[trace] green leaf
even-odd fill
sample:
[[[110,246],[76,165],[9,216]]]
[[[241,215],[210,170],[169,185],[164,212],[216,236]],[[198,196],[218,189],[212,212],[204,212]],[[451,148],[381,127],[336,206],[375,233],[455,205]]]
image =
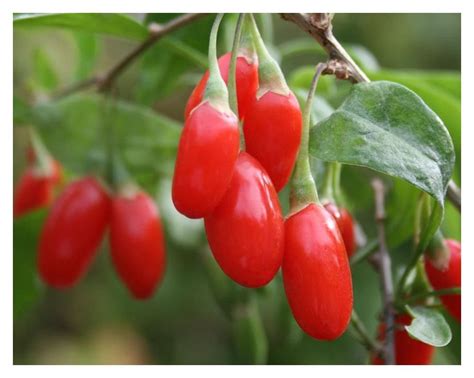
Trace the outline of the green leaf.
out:
[[[82,94],[67,97],[56,102],[52,102],[39,105],[34,109],[34,122],[50,152],[68,168],[74,172],[80,174],[88,172],[93,164],[105,160],[105,150],[107,141],[114,137],[116,150],[121,156],[129,170],[140,183],[152,186],[157,178],[162,174],[170,175],[172,170],[181,128],[179,123],[160,115],[145,107],[138,106],[125,102],[106,99],[97,94],[89,95]],[[112,134],[106,133],[104,125],[108,122],[112,124]]]
[[[41,89],[48,91],[50,91],[56,88],[58,83],[58,79],[55,70],[49,57],[45,51],[41,49],[37,49],[34,54],[33,60],[34,62],[33,71],[33,78],[34,84]]]
[[[381,70],[376,72],[369,72],[369,77],[374,80],[387,80],[396,82],[404,85],[418,94],[435,113],[441,118],[448,129],[453,140],[457,158],[455,179],[459,184],[461,176],[461,78],[459,72],[441,71],[424,71],[412,70],[408,71],[386,70]]]
[[[95,35],[88,33],[74,32],[73,36],[75,40],[77,48],[77,64],[75,76],[76,80],[81,80],[86,78],[90,75],[94,68],[98,57],[99,48],[97,38]]]
[[[139,102],[150,105],[155,101],[168,95],[171,91],[175,89],[180,82],[180,77],[185,73],[195,67],[200,67],[203,72],[207,66],[207,52],[209,35],[213,20],[212,17],[206,17],[183,27],[174,32],[172,36],[168,36],[159,41],[148,51],[144,55],[140,69],[136,92],[136,95]],[[146,19],[146,23],[156,22],[163,23],[179,16],[179,14],[149,14]]]
[[[437,347],[442,347],[448,345],[452,338],[452,333],[450,327],[441,313],[436,310],[419,306],[414,307],[406,306],[407,310],[414,318],[411,324],[405,327],[410,336],[427,344]]]
[[[61,14],[20,14],[14,15],[14,27],[28,28],[39,27],[50,27],[74,30],[92,33],[112,35],[113,36],[138,40],[145,39],[148,33],[146,27],[131,17],[122,14],[112,13],[70,13],[72,14],[63,13]]]
[[[46,215],[46,211],[36,211],[20,217],[14,220],[13,229],[13,289],[14,287],[13,297],[14,317],[16,318],[22,315],[35,303],[42,292],[43,287],[40,283],[37,276],[36,259],[37,244],[41,228]]]
[[[455,157],[452,142],[448,132],[439,118],[416,94],[401,85],[389,82],[374,82],[355,85],[345,102],[328,118],[320,122],[311,132],[310,153],[324,161],[337,161],[347,164],[363,166],[388,175],[401,178],[433,196],[442,206],[447,185],[451,176]]]
[[[14,96],[13,101],[13,110],[14,124],[17,125],[24,125],[29,123],[31,118],[31,110],[28,104],[22,99],[16,96]]]

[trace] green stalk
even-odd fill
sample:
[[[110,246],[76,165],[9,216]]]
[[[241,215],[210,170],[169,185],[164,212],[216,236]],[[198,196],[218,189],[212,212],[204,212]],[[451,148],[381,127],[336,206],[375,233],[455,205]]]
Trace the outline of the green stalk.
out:
[[[248,26],[250,30],[255,47],[259,62],[258,72],[259,70],[259,88],[257,94],[257,98],[259,98],[269,91],[275,92],[284,96],[289,96],[290,91],[283,74],[277,62],[271,55],[265,46],[260,34],[254,18],[251,13],[248,18],[249,22]]]
[[[235,31],[232,49],[231,58],[229,66],[228,84],[229,98],[229,102],[231,110],[237,115],[238,113],[237,89],[236,78],[236,71],[237,59],[239,51],[239,47],[242,33],[242,27],[245,14],[241,13],[238,18]]]
[[[36,157],[35,166],[36,164],[37,171],[40,175],[49,176],[52,172],[52,165],[51,163],[52,159],[48,151],[37,132],[33,127],[29,127],[30,138],[31,144]]]
[[[228,100],[228,91],[225,83],[221,76],[218,64],[216,48],[217,44],[217,36],[220,24],[224,15],[219,13],[216,17],[212,27],[210,35],[208,59],[209,59],[209,76],[204,95],[204,99],[208,100],[215,108],[226,113],[230,112]]]
[[[309,136],[311,116],[311,109],[315,91],[317,86],[318,80],[326,66],[327,65],[321,63],[316,66],[316,71],[311,84],[303,113],[303,125],[301,142],[295,167],[290,185],[290,204],[291,212],[296,212],[305,206],[310,203],[320,203],[315,182],[312,176],[309,161]]]

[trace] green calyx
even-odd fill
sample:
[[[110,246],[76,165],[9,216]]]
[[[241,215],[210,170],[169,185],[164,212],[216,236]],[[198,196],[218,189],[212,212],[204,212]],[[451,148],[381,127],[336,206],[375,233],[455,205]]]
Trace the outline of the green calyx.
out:
[[[311,118],[311,108],[318,80],[325,66],[321,63],[317,65],[315,75],[314,75],[303,112],[303,125],[301,141],[297,159],[290,185],[290,203],[291,213],[297,212],[306,206],[311,203],[320,203],[316,185],[312,175],[309,160],[309,134]]]
[[[450,251],[446,243],[442,232],[438,229],[430,242],[426,251],[425,250],[425,255],[430,261],[437,269],[442,271],[447,269],[449,265],[450,255]]]
[[[257,93],[257,98],[259,98],[269,91],[280,94],[284,96],[289,96],[290,91],[283,74],[276,60],[271,56],[264,43],[258,30],[256,22],[252,14],[250,14],[245,25],[246,30],[250,30],[257,55],[259,64],[258,70],[259,74],[259,87]]]
[[[212,27],[209,44],[209,78],[206,87],[203,100],[209,102],[212,106],[220,111],[227,113],[231,112],[229,105],[229,97],[227,87],[221,76],[218,64],[216,48],[217,44],[217,36],[220,24],[224,14],[218,14]]]

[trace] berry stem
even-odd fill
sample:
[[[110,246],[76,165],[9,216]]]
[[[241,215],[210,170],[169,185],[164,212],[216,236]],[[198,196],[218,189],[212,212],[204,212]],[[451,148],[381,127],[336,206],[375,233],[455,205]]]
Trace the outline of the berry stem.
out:
[[[229,110],[228,97],[228,91],[225,83],[221,76],[217,59],[217,36],[220,24],[224,15],[219,13],[216,17],[211,30],[210,36],[208,57],[209,61],[209,77],[205,91],[204,98],[210,101],[217,108],[219,108],[224,111]]]
[[[325,63],[319,63],[316,67],[316,71],[311,84],[303,113],[303,124],[301,142],[295,167],[291,181],[290,198],[291,213],[297,211],[310,203],[320,203],[315,182],[312,175],[309,160],[309,135],[311,116],[311,111],[312,103],[319,78],[326,67]]]
[[[257,94],[257,98],[263,96],[266,92],[271,91],[286,96],[290,93],[290,91],[283,74],[276,60],[271,56],[264,43],[260,34],[253,14],[250,14],[248,18],[249,22],[248,26],[251,31],[253,42],[255,46],[258,58],[259,88]]]
[[[228,85],[229,97],[229,102],[231,110],[236,114],[238,114],[237,88],[236,81],[236,73],[237,59],[239,51],[239,47],[242,33],[242,27],[245,14],[241,13],[238,18],[235,31],[233,42],[230,64],[229,65]]]
[[[37,132],[33,127],[29,128],[31,144],[34,151],[36,157],[36,161],[35,163],[41,173],[41,174],[48,175],[52,173],[51,157],[48,151]]]

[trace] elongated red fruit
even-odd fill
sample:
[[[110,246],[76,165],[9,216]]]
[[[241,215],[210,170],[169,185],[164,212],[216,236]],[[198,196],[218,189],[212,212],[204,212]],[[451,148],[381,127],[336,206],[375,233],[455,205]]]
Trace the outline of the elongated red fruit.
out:
[[[298,102],[291,91],[286,95],[268,91],[259,98],[254,97],[245,116],[243,128],[245,137],[246,151],[259,161],[268,173],[277,191],[281,190],[289,180],[297,155],[301,139],[302,127],[302,115]]]
[[[294,317],[301,328],[309,335],[317,339],[326,340],[332,340],[341,336],[348,326],[352,312],[353,300],[352,282],[348,259],[344,244],[334,219],[322,206],[312,203],[285,220],[285,247],[282,268],[284,285],[287,298]]]
[[[418,340],[411,338],[404,328],[405,325],[409,325],[411,322],[411,317],[405,314],[395,316],[395,331],[394,335],[395,341],[395,365],[426,365],[431,364],[435,348]],[[379,327],[378,336],[378,340],[383,342],[385,338],[385,324],[381,323]],[[377,356],[372,356],[372,364],[379,365],[384,364],[384,360]]]
[[[49,205],[53,198],[54,190],[54,186],[60,182],[62,175],[61,165],[56,161],[51,158],[51,167],[50,172],[46,173],[41,172],[33,166],[30,166],[21,177],[15,190],[14,201],[14,217],[17,217],[29,212]]]
[[[284,224],[276,192],[267,174],[259,163],[247,153],[241,152],[237,160],[234,173],[228,190],[219,204],[212,214],[205,219],[205,229],[211,250],[219,265],[228,276],[241,285],[248,287],[260,287],[270,282],[277,272],[282,262],[284,237]]]
[[[354,225],[352,217],[348,211],[344,208],[340,208],[332,202],[329,202],[324,205],[325,208],[335,219],[342,237],[344,241],[345,247],[349,258],[355,253],[356,248],[354,229]]]
[[[163,276],[165,265],[165,247],[162,226],[157,207],[149,196],[142,192],[137,192],[130,195],[119,195],[113,199],[109,239],[112,259],[117,272],[133,296],[139,299],[146,299],[152,295]]]
[[[108,223],[110,210],[110,201],[107,194],[98,182],[93,178],[87,177],[70,183],[54,203],[42,229],[39,246],[38,265],[40,276],[49,285],[59,288],[65,288],[74,285],[82,276],[89,266],[98,248],[103,237]]]
[[[425,255],[425,269],[429,280],[434,289],[438,290],[459,287],[461,287],[461,245],[457,240],[446,240],[446,244],[450,251],[449,264],[446,268],[440,270],[432,263],[427,255]],[[457,294],[440,296],[440,299],[446,309],[453,317],[459,321],[461,321],[461,295]]]
[[[236,82],[239,118],[243,119],[250,103],[255,96],[258,86],[258,67],[255,57],[254,59],[248,58],[240,54],[237,58],[236,73]],[[185,110],[185,119],[187,119],[192,110],[201,103],[209,76],[209,71],[206,71],[202,78],[193,91],[187,102]],[[219,58],[218,63],[221,76],[227,84],[228,74],[231,56],[231,52],[228,52]]]
[[[200,218],[209,215],[222,198],[229,185],[239,150],[239,139],[238,120],[231,112],[221,111],[206,100],[197,107],[186,121],[179,144],[173,180],[172,199],[177,210],[190,218]]]

